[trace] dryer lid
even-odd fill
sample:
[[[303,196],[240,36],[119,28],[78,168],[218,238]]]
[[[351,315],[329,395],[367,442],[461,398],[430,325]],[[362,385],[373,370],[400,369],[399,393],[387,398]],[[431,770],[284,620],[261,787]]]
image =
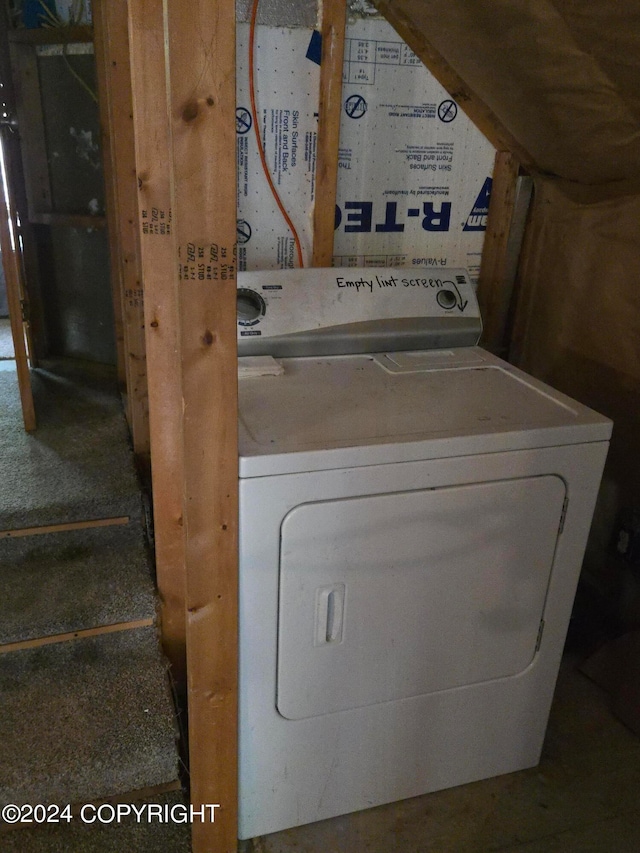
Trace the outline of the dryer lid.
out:
[[[238,274],[237,333],[239,355],[270,355],[278,357],[332,355],[474,346],[478,342],[482,328],[480,314],[474,290],[466,270],[445,268],[430,271],[384,268],[317,268],[307,269],[242,272]]]
[[[612,431],[610,421],[479,348],[443,351],[438,359],[430,352],[416,353],[399,366],[397,352],[383,356],[359,355],[285,359],[281,375],[243,379],[239,384],[239,426],[240,477],[266,476],[527,449],[608,440]]]

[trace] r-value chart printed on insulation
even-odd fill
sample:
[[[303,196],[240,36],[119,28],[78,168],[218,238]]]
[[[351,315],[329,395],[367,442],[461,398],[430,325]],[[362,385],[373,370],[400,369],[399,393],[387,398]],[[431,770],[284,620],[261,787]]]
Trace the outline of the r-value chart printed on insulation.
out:
[[[347,27],[344,64],[334,262],[341,266],[409,266],[422,269],[444,266],[466,267],[476,279],[480,261],[490,194],[495,150],[386,21],[358,20]]]
[[[490,196],[494,150],[386,21],[364,18],[348,24],[346,35],[339,154],[334,263],[340,266],[408,266],[417,270],[445,266],[466,267],[474,280],[478,273]],[[268,184],[265,167],[297,235],[305,265],[311,257],[318,117],[320,42],[318,34],[309,28],[256,27],[253,71],[255,115],[250,103],[249,24],[237,25],[238,68],[236,126],[238,162],[238,269],[245,270],[297,267],[296,240]],[[266,163],[261,162],[255,131],[256,117]]]

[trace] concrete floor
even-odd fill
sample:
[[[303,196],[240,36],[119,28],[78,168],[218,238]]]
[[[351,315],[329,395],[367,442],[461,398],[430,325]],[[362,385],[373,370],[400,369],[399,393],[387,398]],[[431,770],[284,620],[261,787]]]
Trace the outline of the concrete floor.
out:
[[[610,714],[607,695],[577,670],[575,659],[565,659],[560,675],[541,762],[537,768],[420,797],[398,803],[277,833],[253,841],[239,848],[256,853],[488,853],[492,851],[516,853],[631,853],[640,849],[640,739]]]

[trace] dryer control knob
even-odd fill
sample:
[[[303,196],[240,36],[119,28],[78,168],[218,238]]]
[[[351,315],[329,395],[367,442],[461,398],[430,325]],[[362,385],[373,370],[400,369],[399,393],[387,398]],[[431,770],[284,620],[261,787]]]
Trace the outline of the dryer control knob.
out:
[[[246,288],[239,288],[237,291],[237,320],[240,325],[253,325],[265,314],[266,306],[262,297],[253,290]]]

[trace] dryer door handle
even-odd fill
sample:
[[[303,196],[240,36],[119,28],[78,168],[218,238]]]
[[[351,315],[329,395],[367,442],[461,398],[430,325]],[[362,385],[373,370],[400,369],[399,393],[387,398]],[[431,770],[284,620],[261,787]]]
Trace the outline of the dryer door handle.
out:
[[[331,643],[338,643],[342,641],[343,633],[345,601],[345,584],[340,583],[320,588],[316,591],[316,606],[315,645],[323,645]]]

